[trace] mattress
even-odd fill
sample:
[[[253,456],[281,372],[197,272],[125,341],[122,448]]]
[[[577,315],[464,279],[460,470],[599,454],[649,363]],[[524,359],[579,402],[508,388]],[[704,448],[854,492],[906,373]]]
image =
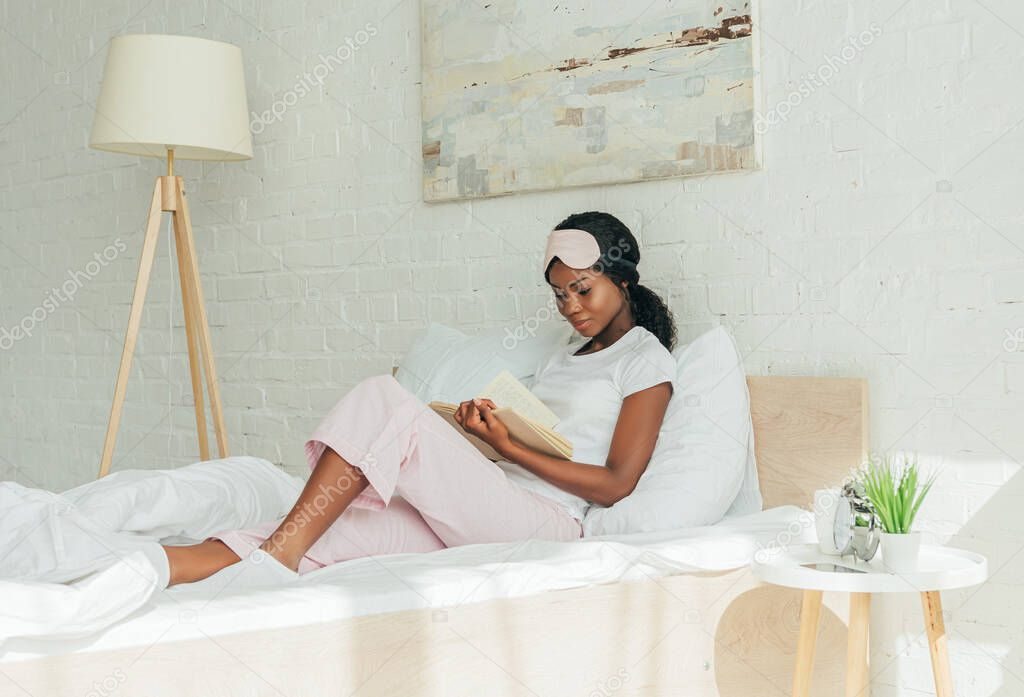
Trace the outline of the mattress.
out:
[[[740,517],[728,518],[715,525],[652,533],[600,536],[562,543],[533,540],[511,543],[466,545],[425,554],[401,554],[352,560],[314,571],[275,588],[248,585],[235,564],[203,581],[155,592],[143,605],[106,628],[78,638],[9,638],[0,648],[0,665],[49,656],[95,652],[258,630],[291,627],[374,614],[429,608],[440,612],[460,605],[599,584],[689,573],[723,571],[746,567],[760,550],[814,539],[811,513],[793,506],[783,506]]]

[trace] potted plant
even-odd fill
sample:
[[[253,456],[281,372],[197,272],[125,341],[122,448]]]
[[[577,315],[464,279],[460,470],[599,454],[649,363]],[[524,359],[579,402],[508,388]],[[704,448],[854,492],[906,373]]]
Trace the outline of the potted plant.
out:
[[[887,454],[883,460],[873,458],[866,463],[859,476],[866,498],[877,515],[883,531],[881,535],[881,547],[883,562],[891,572],[913,572],[917,567],[920,545],[920,532],[911,529],[920,506],[937,477],[937,471],[922,482],[917,459],[909,460],[904,456],[899,464]]]

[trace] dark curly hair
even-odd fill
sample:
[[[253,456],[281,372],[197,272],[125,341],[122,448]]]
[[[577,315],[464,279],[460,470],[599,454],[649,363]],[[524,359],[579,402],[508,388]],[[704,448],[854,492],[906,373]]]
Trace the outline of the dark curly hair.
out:
[[[598,263],[601,267],[600,272],[619,286],[623,280],[627,283],[625,291],[634,321],[656,336],[662,345],[671,351],[676,343],[676,329],[673,315],[661,297],[645,286],[639,284],[639,275],[635,266],[640,260],[639,244],[627,226],[613,215],[604,212],[590,211],[571,215],[557,225],[555,229],[579,229],[590,233],[597,239],[602,250],[621,250],[616,256],[605,252]],[[616,263],[620,258],[633,264]],[[549,269],[545,269],[545,278],[548,278]]]

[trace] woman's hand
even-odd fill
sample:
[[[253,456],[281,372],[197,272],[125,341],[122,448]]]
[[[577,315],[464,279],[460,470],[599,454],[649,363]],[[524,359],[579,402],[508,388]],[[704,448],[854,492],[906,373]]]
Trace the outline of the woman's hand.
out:
[[[512,443],[507,429],[493,413],[497,406],[490,400],[485,398],[463,401],[454,416],[457,423],[466,431],[476,436],[491,446],[498,454],[503,454]]]

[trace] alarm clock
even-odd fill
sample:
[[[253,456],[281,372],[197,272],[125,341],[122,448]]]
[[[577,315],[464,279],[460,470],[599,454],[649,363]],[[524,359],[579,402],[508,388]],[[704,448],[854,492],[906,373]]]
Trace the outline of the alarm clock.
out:
[[[833,529],[835,546],[841,556],[852,554],[858,559],[868,561],[873,558],[879,545],[881,532],[880,521],[858,485],[853,482],[847,482],[843,487],[837,503]]]

